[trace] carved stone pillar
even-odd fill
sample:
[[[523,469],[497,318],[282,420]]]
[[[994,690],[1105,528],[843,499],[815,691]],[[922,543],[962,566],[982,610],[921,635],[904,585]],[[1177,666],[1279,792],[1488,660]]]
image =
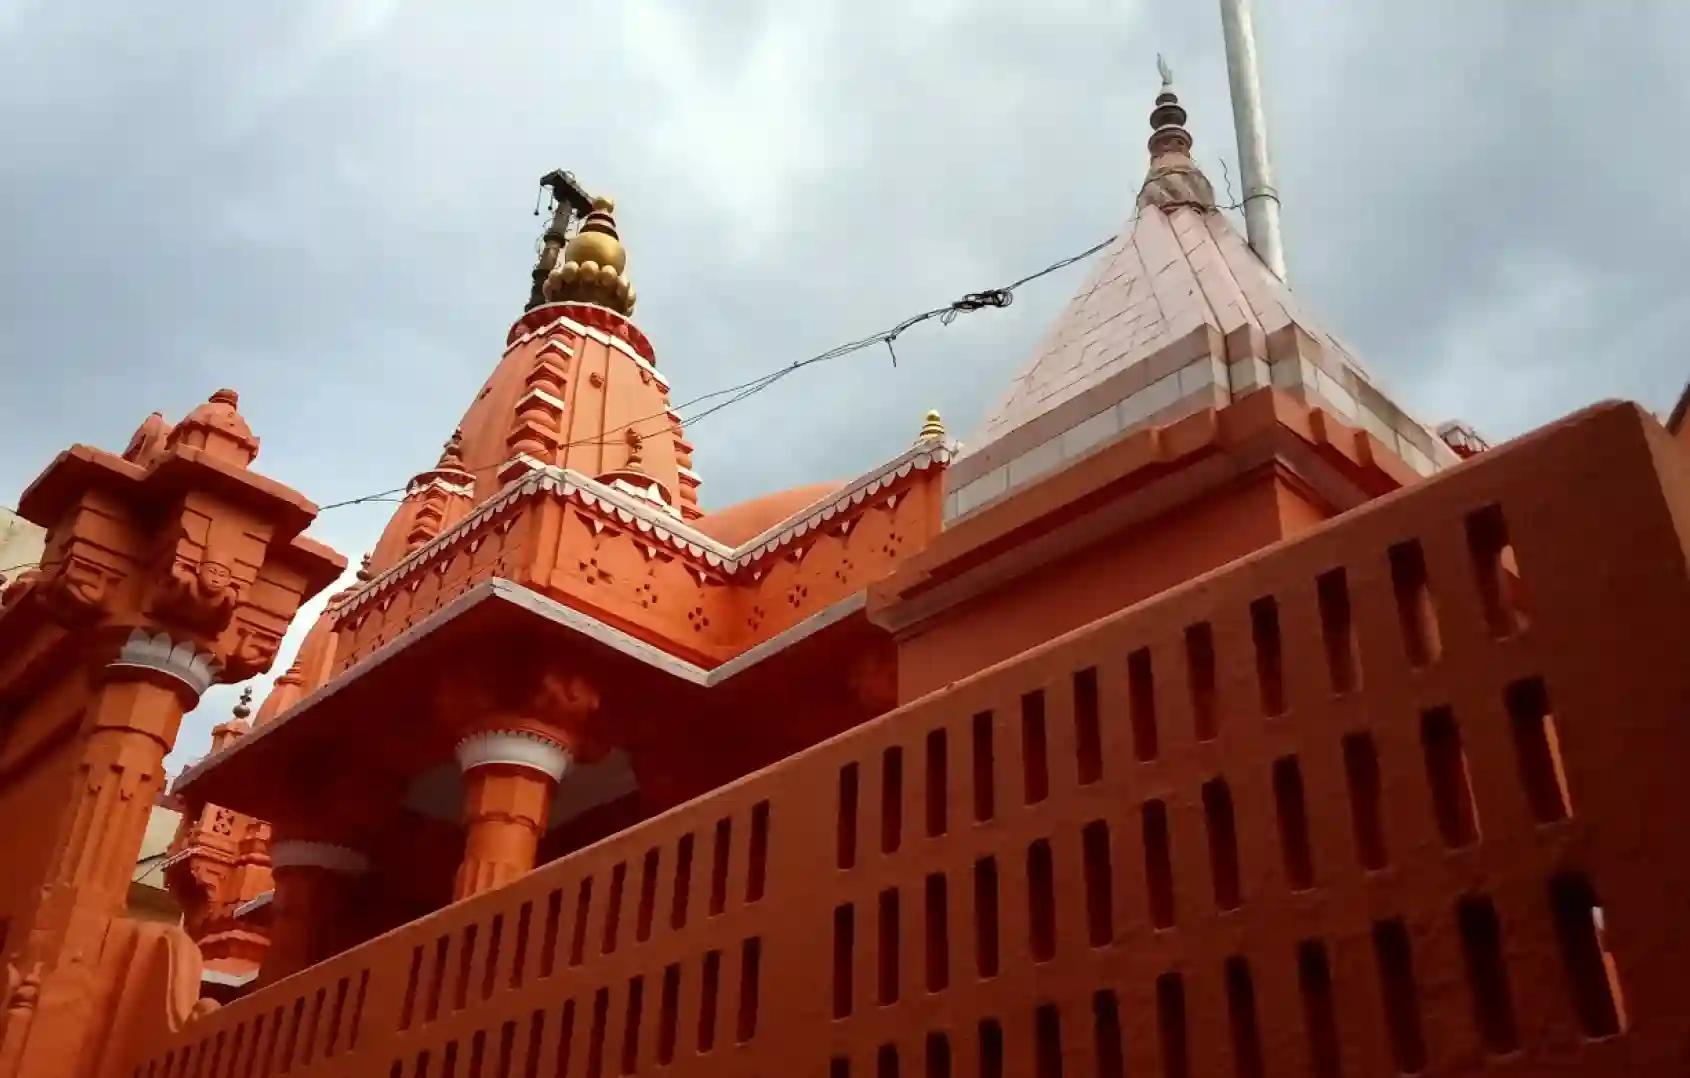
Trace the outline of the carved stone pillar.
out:
[[[539,840],[547,827],[554,790],[573,760],[562,739],[529,730],[499,729],[473,733],[459,742],[455,751],[464,776],[465,852],[455,879],[454,900],[459,900],[500,886],[533,869]]]
[[[368,857],[360,851],[331,842],[281,837],[269,847],[274,887],[271,940],[260,971],[259,984],[269,984],[333,955],[339,948],[338,929],[345,923],[358,879],[371,868]]]

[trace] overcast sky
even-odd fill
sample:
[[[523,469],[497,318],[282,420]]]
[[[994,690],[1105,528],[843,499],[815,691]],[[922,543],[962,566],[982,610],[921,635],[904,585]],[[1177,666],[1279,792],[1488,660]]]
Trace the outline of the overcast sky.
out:
[[[1222,156],[1236,172],[1218,16],[1213,0],[771,0],[765,3],[466,4],[360,0],[188,5],[0,0],[0,501],[10,503],[55,452],[77,440],[118,450],[150,409],[175,419],[223,384],[234,387],[263,446],[257,467],[324,504],[395,485],[429,463],[497,356],[528,289],[536,177],[557,166],[616,198],[644,327],[681,399],[754,375],[1089,247],[1128,218],[1143,171],[1157,50],[1168,54],[1203,164],[1220,190]],[[1410,410],[1429,422],[1460,416],[1497,441],[1604,397],[1628,397],[1664,414],[1690,372],[1686,253],[1690,5],[1677,0],[1258,0],[1259,43],[1293,286]],[[707,508],[800,483],[851,477],[902,450],[931,406],[962,436],[977,425],[1085,271],[1078,267],[1025,288],[1013,306],[911,331],[894,370],[880,351],[811,370],[692,428]],[[327,512],[313,532],[358,561],[392,509],[379,503]],[[172,765],[200,755],[234,695],[219,688],[188,721]]]

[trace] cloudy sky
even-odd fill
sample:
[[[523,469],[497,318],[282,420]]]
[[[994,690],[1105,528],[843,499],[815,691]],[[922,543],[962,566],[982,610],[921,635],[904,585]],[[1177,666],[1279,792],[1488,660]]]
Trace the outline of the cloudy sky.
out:
[[[535,236],[535,177],[558,166],[617,199],[641,316],[680,399],[746,378],[1089,247],[1127,218],[1141,177],[1157,50],[1169,55],[1204,165],[1220,187],[1220,158],[1236,169],[1216,4],[1207,0],[788,0],[584,5],[323,0],[197,6],[0,0],[0,500],[9,503],[56,451],[76,440],[117,449],[150,409],[175,419],[221,385],[234,386],[263,445],[259,468],[325,503],[396,485],[429,463],[494,360],[525,295]],[[1678,0],[1260,0],[1259,39],[1293,285],[1410,409],[1429,421],[1462,416],[1496,441],[1602,397],[1626,397],[1664,413],[1690,373],[1686,251],[1690,6]],[[1011,308],[920,327],[902,341],[897,369],[875,351],[807,372],[692,429],[706,506],[864,470],[906,446],[930,406],[966,436],[1015,371],[1084,270],[1029,285]],[[379,504],[329,511],[313,532],[357,560],[391,509]],[[173,764],[201,754],[234,693],[216,689],[188,722]]]

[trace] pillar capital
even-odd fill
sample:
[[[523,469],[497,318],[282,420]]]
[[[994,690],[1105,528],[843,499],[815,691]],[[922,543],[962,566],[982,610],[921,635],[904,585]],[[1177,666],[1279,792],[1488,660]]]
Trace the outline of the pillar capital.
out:
[[[465,773],[482,766],[500,764],[529,769],[543,773],[555,782],[568,770],[573,761],[573,755],[560,737],[554,737],[531,729],[505,728],[482,730],[469,734],[457,742],[455,753],[461,769]]]
[[[272,871],[278,872],[293,868],[316,868],[347,875],[358,875],[368,872],[371,866],[369,856],[351,847],[324,841],[293,839],[282,839],[272,842],[269,854]]]
[[[134,627],[105,668],[108,676],[121,676],[147,672],[167,678],[190,694],[190,702],[195,701],[218,679],[223,665],[219,658],[191,638],[178,639],[165,630],[153,630],[146,627]]]

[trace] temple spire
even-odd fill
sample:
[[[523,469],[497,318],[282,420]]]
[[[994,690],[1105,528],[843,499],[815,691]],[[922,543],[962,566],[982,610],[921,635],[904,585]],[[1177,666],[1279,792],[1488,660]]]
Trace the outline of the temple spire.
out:
[[[1206,210],[1215,210],[1215,198],[1211,184],[1191,156],[1192,138],[1184,126],[1187,115],[1172,88],[1172,72],[1159,53],[1157,63],[1162,85],[1149,118],[1152,133],[1148,141],[1150,156],[1149,170],[1137,200],[1140,207],[1154,206],[1166,210],[1184,205]]]

